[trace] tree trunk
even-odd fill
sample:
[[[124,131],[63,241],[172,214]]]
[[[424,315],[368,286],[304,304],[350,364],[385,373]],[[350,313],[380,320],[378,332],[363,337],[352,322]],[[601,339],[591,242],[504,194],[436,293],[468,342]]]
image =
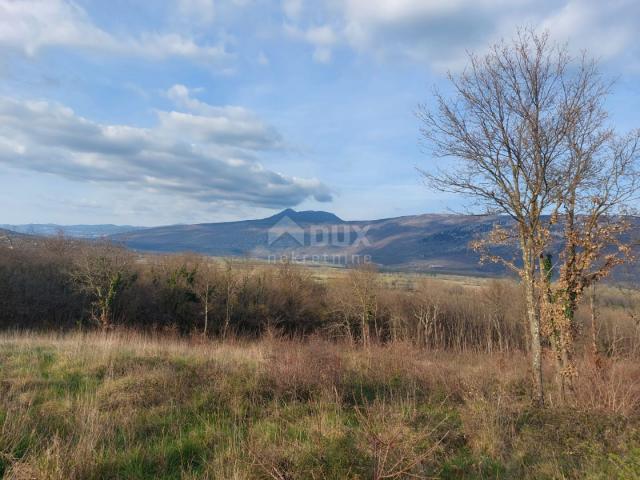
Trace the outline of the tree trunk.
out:
[[[367,315],[366,308],[367,307],[363,306],[363,310],[361,314],[361,319],[362,339],[363,347],[368,348],[369,344],[369,328]]]
[[[539,303],[536,298],[535,264],[529,249],[525,249],[523,256],[523,279],[526,301],[527,321],[529,326],[530,336],[530,347],[532,378],[532,399],[535,405],[540,407],[544,405],[544,394],[542,376],[542,351],[540,335],[540,326]]]
[[[105,307],[101,309],[100,317],[99,320],[101,327],[102,330],[105,331],[108,329],[110,323],[109,319],[110,315],[109,308]]]
[[[566,373],[569,365],[569,352],[566,343],[568,332],[563,330],[564,326],[560,323],[563,319],[558,318],[558,301],[563,302],[562,298],[559,300],[555,297],[551,287],[552,271],[552,266],[551,257],[542,255],[539,262],[539,266],[541,274],[541,290],[540,294],[541,308],[541,322],[543,330],[545,330],[555,355],[556,365],[556,378],[561,401],[566,404],[566,383],[567,377]],[[566,316],[566,309],[561,315]]]
[[[205,295],[204,316],[204,325],[203,336],[207,336],[208,322],[208,318],[209,296],[209,286],[207,282],[206,287]]]
[[[597,318],[596,293],[596,289],[595,284],[591,286],[590,301],[591,323],[591,347],[593,359],[597,364],[599,357],[598,347],[597,340]]]
[[[225,312],[225,322],[223,332],[223,338],[227,338],[228,331],[230,324],[230,312],[231,290],[230,279],[227,279],[226,299]]]

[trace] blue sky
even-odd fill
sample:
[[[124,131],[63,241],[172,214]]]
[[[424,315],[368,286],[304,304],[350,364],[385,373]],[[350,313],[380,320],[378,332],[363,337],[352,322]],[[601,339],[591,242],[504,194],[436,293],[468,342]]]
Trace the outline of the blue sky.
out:
[[[621,130],[637,127],[640,104],[640,4],[635,0],[541,0],[177,0],[173,1],[147,0],[0,0],[0,223],[107,223],[149,225],[218,221],[265,216],[287,207],[329,210],[347,219],[366,219],[460,209],[461,200],[425,189],[415,168],[433,164],[420,148],[416,105],[428,101],[434,85],[446,89],[445,72],[461,70],[468,50],[480,53],[496,40],[511,37],[519,24],[550,30],[555,40],[568,41],[572,52],[586,49],[601,60],[604,73],[618,81],[609,103],[614,125]]]

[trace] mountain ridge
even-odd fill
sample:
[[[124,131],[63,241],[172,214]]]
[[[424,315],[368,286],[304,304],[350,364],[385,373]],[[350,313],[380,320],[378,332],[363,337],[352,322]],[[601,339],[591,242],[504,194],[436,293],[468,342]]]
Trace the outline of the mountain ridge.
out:
[[[421,271],[443,271],[458,273],[478,274],[482,272],[476,268],[479,257],[467,247],[474,235],[490,230],[493,223],[504,219],[494,216],[469,216],[450,214],[433,214],[411,215],[374,220],[344,220],[332,213],[321,211],[300,211],[286,209],[272,216],[261,219],[227,222],[164,226],[114,235],[109,237],[135,250],[166,253],[188,251],[216,256],[240,256],[264,259],[285,254],[296,256],[340,258],[347,265],[352,257],[366,258],[382,267]],[[269,229],[277,228],[285,217],[304,230],[304,237],[273,235],[278,240],[270,243]],[[323,233],[335,237],[333,243],[316,244],[312,240],[312,235]],[[484,269],[485,273],[496,273],[500,269],[494,266]],[[344,236],[345,228],[350,232],[347,242]]]
[[[384,269],[407,271],[447,273],[470,275],[502,275],[507,273],[504,268],[496,264],[481,265],[479,254],[469,247],[469,242],[491,230],[496,223],[506,226],[513,221],[507,217],[495,215],[473,215],[432,213],[370,220],[344,220],[330,212],[309,210],[305,211],[287,209],[265,218],[225,222],[167,225],[155,227],[135,227],[131,230],[85,238],[107,238],[140,252],[174,253],[191,252],[220,257],[241,257],[268,260],[286,255],[313,261],[318,259],[322,262],[339,260],[338,266],[348,265],[364,258]],[[633,217],[634,237],[640,237],[640,219]],[[498,252],[507,256],[515,255],[515,250],[504,247]],[[637,266],[634,266],[633,278],[640,278]],[[84,226],[81,232],[92,231],[91,226]],[[67,226],[67,232],[75,232]],[[322,236],[323,242],[315,241]],[[123,229],[127,226],[114,226]]]
[[[147,227],[142,227],[129,225],[97,224],[92,225],[86,224],[62,225],[51,223],[31,223],[27,224],[0,224],[0,229],[6,230],[21,234],[44,236],[55,236],[61,233],[66,236],[77,238],[96,238],[107,237],[114,234],[145,229]]]

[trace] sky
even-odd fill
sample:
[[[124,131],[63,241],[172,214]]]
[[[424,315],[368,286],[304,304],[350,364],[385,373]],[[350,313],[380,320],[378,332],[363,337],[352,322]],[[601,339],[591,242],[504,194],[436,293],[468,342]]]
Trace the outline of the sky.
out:
[[[584,50],[600,60],[604,74],[617,82],[608,103],[613,124],[622,131],[640,126],[640,2],[634,0],[379,0],[0,0],[0,223],[117,224],[140,225],[211,222],[264,217],[290,206],[298,210],[326,210],[351,220],[460,210],[461,199],[426,189],[417,170],[434,165],[421,143],[415,112],[419,103],[430,104],[434,87],[446,91],[446,73],[462,71],[468,51],[481,53],[497,40],[512,38],[519,25],[549,31],[556,41],[567,42],[572,53]]]

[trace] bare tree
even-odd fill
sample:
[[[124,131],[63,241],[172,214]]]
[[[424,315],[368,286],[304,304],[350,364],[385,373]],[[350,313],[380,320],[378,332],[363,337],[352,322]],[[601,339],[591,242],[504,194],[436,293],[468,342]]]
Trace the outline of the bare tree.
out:
[[[351,343],[358,339],[364,347],[369,347],[372,339],[377,340],[381,338],[383,325],[379,318],[380,282],[375,266],[370,264],[363,264],[350,269],[347,274],[332,283],[329,293],[330,298],[328,304],[332,306],[331,316],[334,320],[331,329],[345,335]]]
[[[520,30],[513,42],[503,41],[495,45],[482,57],[470,55],[468,68],[460,75],[448,75],[454,91],[453,99],[449,99],[436,91],[436,109],[420,106],[419,115],[423,123],[422,132],[435,157],[453,157],[458,161],[448,168],[423,173],[432,187],[443,191],[461,193],[492,212],[504,214],[512,219],[515,229],[496,228],[485,242],[476,243],[476,247],[485,247],[489,243],[518,242],[519,260],[515,261],[495,255],[488,258],[503,263],[519,274],[524,287],[530,342],[530,350],[534,401],[541,406],[544,402],[541,362],[542,358],[540,314],[540,297],[543,274],[543,256],[550,242],[551,229],[566,198],[566,184],[572,164],[570,141],[591,111],[577,107],[589,103],[589,96],[603,94],[606,90],[591,63],[584,58],[572,59],[566,48],[550,41],[548,33],[538,34],[530,29]]]
[[[234,305],[236,301],[236,294],[238,287],[238,281],[234,267],[234,261],[230,258],[225,260],[225,268],[221,278],[222,282],[224,299],[224,322],[222,330],[222,334],[223,338],[226,338],[229,332],[231,321],[231,317]]]
[[[107,242],[102,242],[98,244],[88,244],[82,245],[74,263],[71,274],[72,279],[79,289],[87,294],[91,299],[92,319],[104,329],[112,326],[114,307],[119,296],[136,278],[133,268],[133,255],[123,247]]]
[[[558,198],[559,221],[563,227],[562,246],[558,262],[554,266],[549,257],[547,270],[558,269],[558,280],[552,285],[548,274],[544,308],[543,327],[556,351],[561,392],[564,398],[565,386],[577,374],[573,360],[573,350],[578,328],[575,318],[576,308],[585,291],[610,274],[615,267],[633,259],[632,239],[630,235],[633,218],[630,214],[636,201],[640,185],[640,173],[638,166],[640,130],[620,137],[606,125],[607,114],[603,106],[607,90],[598,79],[596,64],[590,63],[576,86],[582,90],[581,102],[573,107],[574,126],[567,134],[568,165],[562,196]],[[594,313],[592,323],[597,319]]]
[[[379,289],[378,278],[375,266],[366,264],[353,269],[349,271],[348,280],[351,288],[350,292],[359,318],[361,339],[363,346],[369,347],[373,330],[374,339],[379,340],[381,336],[378,320],[378,297]]]
[[[196,266],[196,273],[194,277],[193,288],[196,295],[202,305],[203,323],[203,328],[202,335],[206,337],[209,329],[209,320],[212,304],[219,294],[218,290],[218,267],[216,262],[207,257],[196,256],[193,261]]]

